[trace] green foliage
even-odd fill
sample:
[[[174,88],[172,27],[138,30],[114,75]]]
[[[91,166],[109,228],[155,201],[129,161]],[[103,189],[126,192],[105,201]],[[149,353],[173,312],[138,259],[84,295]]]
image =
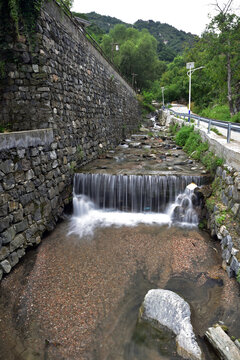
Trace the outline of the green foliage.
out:
[[[192,154],[192,158],[196,160],[200,160],[201,159],[203,154],[207,151],[208,151],[209,147],[208,142],[201,142]]]
[[[231,121],[232,122],[240,123],[240,110],[238,113],[232,116]]]
[[[221,132],[216,128],[214,127],[213,126],[210,130],[212,131],[216,134],[220,136],[222,136]]]
[[[174,135],[176,135],[177,131],[178,133],[179,127],[177,122],[174,126],[174,124],[170,124],[169,129],[170,133]]]
[[[13,21],[14,22],[17,34],[19,33],[19,11],[18,0],[8,0],[8,3],[10,12],[10,16]]]
[[[219,158],[212,153],[213,152],[208,152],[201,160],[203,164],[204,164],[208,171],[209,171],[213,174],[214,174],[218,166],[224,165],[223,164],[224,162],[222,158]]]
[[[59,5],[65,9],[65,6],[67,9],[71,9],[74,0],[56,0],[59,4]]]
[[[191,133],[193,132],[194,128],[193,126],[189,127],[190,126],[183,126],[177,133],[175,138],[176,144],[183,147],[186,143]]]
[[[157,52],[159,60],[165,61],[169,62],[173,60],[176,55],[182,53],[187,44],[188,46],[192,46],[196,38],[194,35],[178,30],[170,25],[166,24],[162,24],[159,22],[155,22],[151,20],[147,21],[139,20],[132,25],[124,22],[114,17],[106,16],[93,12],[85,14],[89,21],[104,33],[108,33],[118,24],[124,25],[128,28],[130,28],[134,31],[135,30],[141,31],[146,28],[150,34],[156,38],[157,42]]]
[[[196,132],[192,131],[189,136],[187,140],[183,149],[189,154],[192,154],[199,146],[202,142],[201,137],[198,132]]]
[[[200,160],[211,174],[214,174],[218,166],[220,166],[224,163],[223,159],[216,156],[211,152],[208,152],[208,147],[209,147],[207,142],[202,142],[200,135],[196,132],[194,132],[194,126],[183,126],[177,133],[175,137],[175,141],[179,146],[183,146],[184,151],[191,155],[195,160]]]
[[[226,212],[224,209],[222,212],[221,210],[221,213],[217,216],[215,220],[218,225],[222,225],[224,222],[226,218],[227,213]]]
[[[157,40],[146,30],[139,31],[132,28],[127,28],[124,24],[119,24],[110,30],[109,34],[103,36],[101,46],[106,55],[111,59],[120,70],[123,75],[132,83],[133,87],[141,89],[141,90],[150,88],[153,82],[159,78],[165,69],[162,63],[158,58],[157,53]],[[116,43],[118,45],[119,51],[116,50]]]
[[[201,111],[200,114],[201,116],[206,117],[212,119],[214,119],[226,121],[232,121],[231,118],[229,108],[227,105],[216,105],[212,107],[209,107]]]
[[[214,199],[208,198],[210,199],[206,199],[206,206],[209,212],[212,212],[214,209],[215,203]]]
[[[44,0],[6,0],[5,5],[0,7],[0,13],[1,31],[14,32],[15,35],[19,36],[20,27],[21,28],[21,32],[28,36],[29,40],[33,38],[35,33],[36,22],[40,14],[41,8]]]

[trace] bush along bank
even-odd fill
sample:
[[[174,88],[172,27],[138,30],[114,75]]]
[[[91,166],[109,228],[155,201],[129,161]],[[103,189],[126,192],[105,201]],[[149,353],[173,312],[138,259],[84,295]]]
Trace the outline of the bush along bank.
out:
[[[202,162],[211,174],[213,178],[212,184],[202,188],[200,191],[203,197],[203,201],[204,205],[202,218],[198,227],[208,229],[213,237],[217,238],[221,242],[222,256],[223,261],[222,266],[227,272],[229,277],[236,277],[240,284],[240,172],[236,172],[233,168],[223,166],[224,160],[218,157],[208,150],[209,146],[207,142],[203,142],[198,132],[195,132],[193,126],[182,126],[181,129],[177,123],[169,126],[170,131],[175,137],[177,145],[182,146],[185,151],[193,158]]]
[[[216,156],[213,152],[209,151],[209,146],[207,142],[203,142],[199,133],[194,131],[194,126],[185,126],[179,127],[178,122],[174,125],[171,124],[169,128],[171,133],[175,136],[175,141],[177,145],[183,147],[183,150],[187,152],[189,156],[196,160],[201,161],[203,164],[211,174],[212,176],[215,174],[217,167],[223,165],[224,161],[223,159]]]

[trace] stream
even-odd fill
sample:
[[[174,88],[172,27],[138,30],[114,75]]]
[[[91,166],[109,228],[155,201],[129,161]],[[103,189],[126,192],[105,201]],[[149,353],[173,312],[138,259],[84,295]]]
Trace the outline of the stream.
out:
[[[119,153],[110,153],[98,161],[86,166],[80,173],[75,175],[73,193],[73,213],[58,224],[55,230],[45,236],[38,248],[30,249],[25,257],[1,283],[0,304],[0,360],[167,360],[182,359],[177,353],[174,337],[166,337],[147,325],[138,322],[139,309],[148,290],[158,288],[172,290],[181,296],[190,304],[192,325],[198,342],[206,360],[216,360],[216,356],[203,337],[208,327],[220,321],[229,327],[229,335],[240,337],[239,287],[236,281],[228,278],[226,273],[221,267],[221,250],[218,242],[210,238],[209,234],[198,229],[198,220],[193,190],[185,188],[194,181],[200,187],[206,180],[204,168],[196,164],[198,171],[192,170],[193,166],[182,152],[173,146],[165,156],[165,165],[160,151],[166,144],[161,140],[151,144],[144,138],[145,145],[157,149],[160,153],[153,153],[158,160],[151,164],[152,158],[138,147],[133,152],[133,158],[129,157],[128,148],[119,148]],[[169,164],[172,160],[174,169],[169,175]],[[182,167],[177,175],[177,166]]]

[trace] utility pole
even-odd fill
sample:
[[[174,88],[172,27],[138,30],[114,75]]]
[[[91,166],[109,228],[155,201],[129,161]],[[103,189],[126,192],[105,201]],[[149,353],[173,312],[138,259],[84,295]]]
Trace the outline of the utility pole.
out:
[[[134,89],[135,77],[138,76],[138,74],[132,73],[132,86]]]
[[[117,43],[112,43],[112,64],[114,61],[114,50],[117,51],[119,51],[119,44]]]
[[[191,86],[192,78],[191,80],[192,74],[193,72],[200,69],[204,68],[204,66],[198,67],[199,68],[194,68],[195,64],[194,62],[191,62],[186,64],[186,68],[190,71],[187,72],[187,74],[189,78],[189,101],[188,112],[189,116],[188,118],[188,122],[190,122],[191,108]]]
[[[163,109],[164,107],[164,87],[161,87],[162,93],[162,97]]]

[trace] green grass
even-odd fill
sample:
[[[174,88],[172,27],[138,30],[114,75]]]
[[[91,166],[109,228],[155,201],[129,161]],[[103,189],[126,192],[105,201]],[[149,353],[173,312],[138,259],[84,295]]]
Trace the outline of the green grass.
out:
[[[187,126],[183,126],[177,133],[175,138],[176,144],[183,147],[186,143],[190,135],[194,130],[194,128],[192,125],[191,127]]]
[[[217,128],[213,127],[212,126],[211,131],[212,131],[217,134],[217,135],[222,136],[222,135]]]
[[[183,126],[177,133],[175,137],[175,141],[177,145],[182,146],[185,152],[187,152],[190,156],[196,160],[200,160],[211,174],[214,174],[218,166],[220,166],[224,163],[223,159],[218,157],[213,153],[208,151],[209,147],[208,142],[202,142],[201,136],[198,132],[194,132],[194,128],[192,125],[191,127],[187,126]],[[175,130],[175,127],[172,128]]]
[[[214,105],[216,106],[206,108],[199,113],[200,116],[206,117],[212,119],[227,121],[233,122],[240,123],[240,112],[239,112],[235,115],[231,117],[228,105]]]

